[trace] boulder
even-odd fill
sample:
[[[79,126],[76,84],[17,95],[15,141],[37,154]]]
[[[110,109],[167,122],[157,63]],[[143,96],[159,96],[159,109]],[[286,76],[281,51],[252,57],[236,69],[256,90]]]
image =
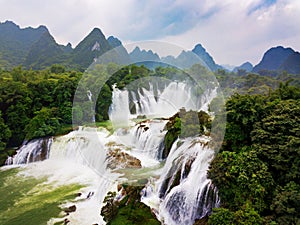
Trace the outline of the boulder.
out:
[[[124,152],[119,149],[113,149],[108,152],[108,162],[107,167],[111,169],[115,169],[134,168],[141,168],[141,161],[138,159]]]

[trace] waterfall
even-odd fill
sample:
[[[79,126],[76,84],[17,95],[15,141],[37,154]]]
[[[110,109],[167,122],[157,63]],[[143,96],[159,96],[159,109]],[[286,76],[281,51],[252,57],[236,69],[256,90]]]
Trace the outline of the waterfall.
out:
[[[69,134],[52,138],[42,138],[31,141],[20,148],[15,156],[7,160],[16,164],[29,163],[22,169],[22,174],[41,178],[47,177],[46,183],[57,185],[75,184],[81,184],[86,186],[80,190],[80,196],[73,201],[64,203],[62,207],[68,207],[71,205],[76,205],[76,211],[66,216],[71,224],[105,224],[99,212],[100,209],[103,205],[103,201],[106,194],[109,190],[116,190],[116,186],[115,181],[118,175],[112,174],[107,169],[106,161],[107,157],[104,144],[110,140],[106,137],[110,134],[106,129],[85,128],[80,127],[78,130],[70,132]],[[52,218],[48,224],[53,224],[61,220],[61,218]],[[37,162],[42,159],[46,159],[41,162]]]
[[[157,93],[155,93],[154,88],[152,84],[148,85],[150,86],[149,90],[145,88],[138,89],[137,94],[133,93],[132,94],[137,115],[146,115],[149,117],[169,117],[175,114],[180,108],[184,108],[188,110],[192,109],[195,110],[199,109],[199,103],[200,105],[199,99],[193,97],[192,92],[192,88],[185,83],[179,82],[170,82],[161,92],[158,88]]]
[[[210,162],[214,155],[214,151],[204,146],[207,145],[207,140],[203,140],[202,138],[194,138],[192,139],[184,140],[182,144],[179,144],[180,140],[174,143],[169,156],[166,161],[162,176],[158,182],[158,186],[159,194],[162,200],[160,207],[161,216],[163,217],[166,224],[184,224],[188,225],[193,224],[195,220],[203,217],[210,213],[212,208],[218,206],[219,200],[217,196],[216,189],[212,186],[211,182],[207,177],[207,172]],[[214,192],[211,194],[208,192]]]
[[[201,94],[197,94],[197,87],[193,87],[187,83],[172,81],[161,90],[157,87],[155,89],[153,84],[149,83],[149,89],[143,88],[138,88],[130,93],[126,90],[120,90],[113,84],[112,103],[110,110],[110,119],[116,127],[120,127],[116,125],[128,126],[129,119],[135,116],[147,116],[147,118],[153,118],[168,117],[172,116],[180,110],[178,109],[184,108],[187,110],[202,110],[207,111],[210,101],[217,96],[217,88],[207,89]],[[133,116],[130,112],[130,106],[134,105],[135,109],[135,113]]]
[[[184,139],[178,139],[173,145],[158,179],[154,185],[145,187],[143,201],[146,203],[157,201],[156,205],[147,204],[156,209],[159,218],[167,225],[175,225],[179,224],[192,225],[195,220],[210,214],[213,207],[218,207],[220,202],[216,188],[207,177],[207,172],[210,162],[214,156],[214,151],[208,147],[209,139],[208,137],[203,136]],[[191,94],[195,91],[187,83],[171,82],[162,90],[155,90],[152,84],[149,85],[149,89],[141,88],[131,94],[136,110],[136,115],[142,115],[151,118],[167,117],[172,116],[182,108],[189,110],[203,110],[208,111],[208,106],[211,101],[217,94],[217,88],[205,90],[201,95],[196,98]],[[166,133],[163,130],[167,121],[148,119],[139,123],[128,131],[128,130],[117,131],[119,139],[123,138],[125,145],[132,147],[131,154],[138,156],[136,153],[149,156],[157,160],[161,159],[162,142]],[[120,111],[115,107],[115,114],[123,114],[124,108],[131,105],[127,90],[121,91],[114,87],[114,91],[113,96],[118,96],[113,98],[113,106],[118,106]],[[134,116],[127,111],[125,120]],[[132,139],[127,137],[131,135]]]
[[[167,120],[154,119],[152,120],[148,120],[138,123],[134,126],[127,130],[121,129],[116,131],[113,136],[115,142],[124,146],[123,151],[135,157],[141,161],[142,166],[147,167],[157,165],[161,159],[163,147],[162,145],[166,132],[164,129]]]
[[[217,94],[217,88],[206,90],[200,95],[193,95],[196,90],[185,82],[171,82],[162,88],[157,88],[151,83],[148,88],[139,88],[135,90],[119,90],[115,85],[113,86],[112,101],[109,112],[109,117],[115,129],[113,134],[104,129],[82,127],[66,135],[47,139],[43,138],[31,141],[20,148],[15,156],[7,160],[7,164],[18,164],[34,162],[44,160],[39,165],[35,164],[35,170],[31,173],[50,174],[55,174],[55,179],[82,182],[86,179],[93,184],[86,189],[89,196],[93,193],[92,197],[77,204],[78,210],[68,218],[75,224],[83,224],[84,216],[89,216],[87,209],[91,210],[95,218],[99,219],[96,223],[104,224],[99,214],[105,196],[109,190],[116,190],[116,182],[129,182],[131,178],[125,177],[119,178],[121,171],[128,168],[118,167],[118,159],[109,160],[115,155],[109,153],[116,151],[129,155],[139,160],[142,168],[136,168],[129,173],[137,173],[138,176],[132,176],[132,181],[143,178],[149,178],[149,182],[143,191],[142,201],[154,209],[158,218],[166,225],[192,225],[195,220],[210,214],[213,207],[218,207],[220,203],[217,190],[207,176],[208,165],[214,156],[214,151],[209,146],[210,138],[206,136],[177,139],[173,144],[167,158],[163,162],[162,155],[164,148],[164,140],[166,133],[165,127],[168,121],[167,117],[172,116],[183,108],[187,110],[207,110],[210,102]],[[145,175],[138,173],[144,169],[151,172]],[[92,103],[92,93],[88,91],[88,98]],[[116,167],[109,167],[109,163],[115,163]],[[130,106],[134,106],[136,110],[130,110]],[[116,168],[118,175],[114,170]]]
[[[164,128],[167,121],[163,120],[153,120],[149,121],[146,121],[142,122],[135,126],[132,130],[132,135],[133,139],[132,142],[135,143],[135,147],[139,153],[140,152],[141,152],[150,156],[155,159],[160,160],[161,160],[162,156],[162,145],[166,131],[164,131]]]
[[[12,157],[8,157],[8,158],[5,163],[5,165],[9,165],[26,164],[33,162],[40,161],[47,159],[49,156],[49,152],[52,142],[52,137],[48,138],[43,138],[31,140],[31,141],[23,145],[18,149],[16,154]]]
[[[185,225],[191,225],[198,219],[210,214],[213,208],[219,206],[220,202],[217,191],[209,179],[207,179],[207,172],[210,162],[214,155],[214,151],[208,148],[208,139],[203,137],[196,137],[182,140],[178,139],[173,145],[162,171],[160,177],[155,183],[146,187],[144,193],[143,200],[146,204],[151,205],[151,202],[156,202],[153,206],[155,207],[159,217],[165,224],[172,225],[182,224]]]
[[[128,95],[128,91],[126,90],[122,91],[117,88],[116,87],[116,83],[113,87],[112,99],[112,103],[109,110],[109,117],[112,122],[112,123],[115,128],[120,127],[128,127],[129,125],[130,111],[129,106]]]
[[[49,160],[66,160],[81,164],[89,167],[96,171],[97,173],[102,174],[105,172],[106,166],[105,162],[106,156],[106,152],[101,140],[104,136],[108,134],[107,132],[98,132],[94,129],[90,128],[89,129],[85,128],[86,129],[80,129],[63,136],[55,138],[53,142],[49,156]]]
[[[94,111],[95,111],[93,107],[94,107],[94,105],[92,97],[93,96],[91,91],[89,89],[87,92],[87,96],[91,105],[91,112],[93,113],[92,116],[92,121],[94,124],[95,120],[95,115]]]

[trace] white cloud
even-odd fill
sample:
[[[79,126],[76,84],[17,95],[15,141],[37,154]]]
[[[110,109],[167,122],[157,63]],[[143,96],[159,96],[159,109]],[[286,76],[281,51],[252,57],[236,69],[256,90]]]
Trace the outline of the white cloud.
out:
[[[244,0],[237,4],[237,1],[223,1],[222,7],[218,12],[208,19],[203,21],[199,21],[197,25],[182,35],[170,36],[165,38],[165,40],[174,42],[182,45],[187,48],[192,48],[194,43],[200,42],[215,59],[218,63],[222,64],[229,63],[237,65],[249,60],[255,64],[260,60],[264,52],[270,47],[279,45],[290,46],[297,50],[300,50],[300,28],[298,24],[300,20],[300,9],[299,5],[300,1],[293,0],[287,1],[280,0],[275,4],[268,7],[263,7],[251,13],[248,11],[262,1],[249,1],[245,4]]]

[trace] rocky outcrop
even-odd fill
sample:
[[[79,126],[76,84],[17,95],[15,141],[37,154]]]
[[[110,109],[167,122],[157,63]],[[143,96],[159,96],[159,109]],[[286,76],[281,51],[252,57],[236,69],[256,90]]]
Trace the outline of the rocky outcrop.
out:
[[[177,113],[170,118],[164,129],[167,130],[164,140],[164,148],[162,152],[162,159],[166,159],[170,151],[173,144],[177,139],[178,137],[183,138],[198,136],[203,135],[209,135],[211,127],[211,118],[206,112],[202,111],[197,112],[191,110],[187,111],[183,108]]]
[[[205,217],[200,219],[195,221],[194,225],[208,225],[208,217]]]
[[[69,207],[65,209],[64,208],[64,212],[69,213],[75,212],[76,211],[76,207],[77,206],[73,205]]]
[[[150,208],[140,201],[141,196],[141,192],[144,186],[131,186],[124,184],[118,186],[118,194],[114,192],[109,192],[105,198],[104,203],[107,203],[101,210],[101,214],[104,218],[107,224],[131,224],[142,225],[146,224],[151,225],[160,225],[161,223],[157,220],[155,216],[152,212]]]
[[[141,168],[141,161],[125,152],[121,151],[121,149],[111,149],[108,153],[108,158],[107,163],[108,161],[107,167],[111,169],[115,169],[134,168]]]

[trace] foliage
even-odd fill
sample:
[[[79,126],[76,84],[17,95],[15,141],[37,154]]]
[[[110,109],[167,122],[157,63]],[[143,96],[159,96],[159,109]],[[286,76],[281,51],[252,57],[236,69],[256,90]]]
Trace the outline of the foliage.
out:
[[[222,187],[219,191],[220,196],[223,201],[225,206],[236,210],[248,200],[250,200],[254,208],[259,212],[261,212],[268,207],[267,196],[272,193],[274,182],[266,164],[257,157],[255,150],[246,150],[244,149],[239,153],[224,151],[219,154],[214,161],[209,172],[209,176],[218,187]]]
[[[197,112],[192,110],[186,111],[183,107],[180,111],[173,116],[169,118],[169,120],[165,127],[167,132],[164,138],[164,147],[163,154],[162,158],[165,159],[168,155],[174,142],[179,138],[177,137],[184,138],[191,137],[201,135],[208,134],[211,127],[211,118],[206,112],[202,111]]]
[[[295,181],[300,179],[300,134],[300,103],[299,99],[297,100],[289,99],[291,100],[282,100],[275,105],[274,105],[271,113],[255,124],[255,128],[252,133],[252,141],[255,146],[257,146],[259,156],[267,163],[276,182],[281,185],[285,184],[293,180]]]
[[[26,135],[25,139],[30,140],[34,138],[48,136],[54,135],[57,131],[60,125],[58,120],[55,116],[56,112],[55,114],[56,109],[54,108],[48,109],[50,108],[42,108],[40,111],[36,112],[34,117],[33,117],[25,128]]]
[[[54,65],[50,70],[33,71],[31,70],[23,70],[22,67],[17,67],[10,71],[0,71],[0,78],[1,82],[0,89],[0,108],[4,122],[8,127],[11,132],[10,139],[5,139],[5,143],[9,147],[19,146],[25,138],[31,138],[54,134],[60,130],[61,126],[65,126],[72,123],[72,103],[74,94],[81,74],[73,71],[66,71],[62,66]]]
[[[280,84],[278,89],[269,92],[268,95],[246,95],[234,94],[227,102],[227,116],[228,122],[226,126],[226,132],[223,145],[220,152],[212,162],[209,170],[208,175],[219,189],[222,205],[222,209],[216,210],[209,220],[209,224],[219,224],[221,216],[229,216],[230,218],[234,215],[234,223],[231,219],[227,224],[299,224],[299,218],[298,213],[300,209],[299,201],[300,155],[300,121],[299,94],[300,88],[286,84]]]
[[[243,208],[235,212],[235,224],[248,225],[254,225],[252,224],[259,225],[263,225],[263,221],[261,217],[258,212],[254,209],[253,209],[247,201],[246,203],[243,207]]]
[[[0,143],[0,165],[4,163],[6,160],[8,156],[7,152],[5,150],[6,146],[8,141],[11,136],[11,132],[9,128],[5,123],[2,117],[2,114],[0,110]]]
[[[132,186],[122,185],[124,190],[126,194],[120,202],[114,200],[115,193],[109,192],[105,199],[106,205],[102,209],[101,214],[104,215],[108,225],[142,225],[146,224],[153,225],[157,225],[161,224],[155,217],[152,213],[149,207],[144,204],[145,203],[140,202],[140,197],[141,199],[140,193],[143,187],[144,186]]]
[[[234,223],[234,213],[229,210],[230,209],[222,208],[215,208],[213,209],[213,213],[209,218],[208,225],[233,225]]]
[[[226,102],[227,120],[225,138],[225,142],[223,146],[224,149],[229,150],[231,149],[236,151],[245,145],[249,145],[251,141],[251,132],[253,128],[254,123],[260,120],[264,113],[263,106],[264,106],[262,97],[258,95],[245,95],[235,94]]]
[[[272,203],[271,207],[272,211],[273,209],[277,215],[276,221],[277,219],[278,224],[299,224],[300,222],[300,217],[299,213],[300,205],[300,185],[292,181],[287,184],[282,188],[283,187],[278,187],[278,188],[275,193],[275,196]]]
[[[3,151],[5,149],[6,145],[6,144],[8,140],[11,136],[11,132],[9,128],[4,122],[4,119],[3,121],[1,110],[0,113],[0,131],[1,129],[0,138],[0,151]]]

